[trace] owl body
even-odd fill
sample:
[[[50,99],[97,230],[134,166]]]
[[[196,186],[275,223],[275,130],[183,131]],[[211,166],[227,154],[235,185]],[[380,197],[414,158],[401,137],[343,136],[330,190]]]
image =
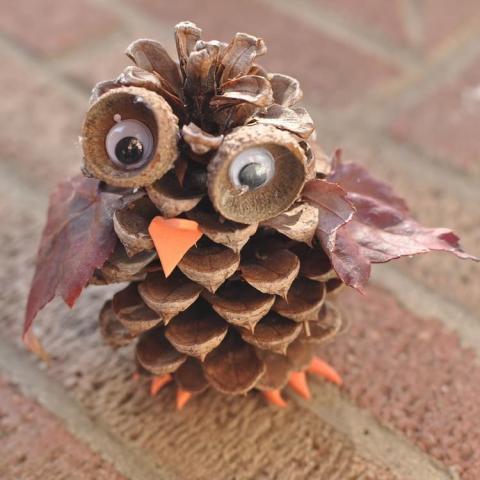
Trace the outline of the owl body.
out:
[[[175,33],[179,62],[174,62],[159,43],[147,40],[135,41],[126,52],[136,65],[128,68],[116,79],[95,86],[83,130],[84,172],[124,195],[125,202],[114,214],[113,223],[118,242],[113,254],[93,275],[90,284],[129,283],[101,309],[100,324],[105,341],[115,348],[135,342],[135,361],[140,372],[155,378],[173,378],[182,392],[199,393],[210,387],[227,394],[243,394],[251,390],[280,391],[295,372],[302,372],[312,364],[315,346],[332,338],[341,330],[341,316],[331,300],[342,284],[315,235],[319,224],[319,210],[303,199],[302,193],[309,182],[324,178],[330,167],[329,160],[312,145],[313,122],[305,110],[294,106],[302,96],[298,81],[285,75],[267,73],[255,60],[267,50],[262,40],[240,33],[228,44],[201,41],[199,28],[187,21],[176,26]]]
[[[461,259],[480,260],[462,250],[458,236],[448,229],[424,227],[413,218],[405,202],[391,188],[354,162],[342,162],[340,149],[330,159],[314,144],[314,125],[307,111],[296,104],[303,97],[298,81],[290,76],[266,72],[256,60],[267,51],[263,40],[240,32],[228,43],[201,40],[201,30],[188,21],[174,27],[178,61],[174,61],[160,44],[152,40],[137,40],[125,52],[134,62],[115,79],[99,83],[93,90],[81,137],[84,159],[83,174],[61,183],[51,197],[46,226],[43,232],[25,314],[24,342],[41,357],[47,355],[31,328],[37,313],[58,295],[71,307],[86,285],[123,284],[100,311],[100,328],[106,342],[115,348],[134,343],[136,373],[152,377],[151,394],[170,383],[177,384],[177,408],[209,387],[226,394],[243,394],[257,388],[269,402],[285,408],[282,389],[287,384],[306,399],[310,397],[305,373],[311,373],[340,385],[342,379],[332,367],[314,355],[315,347],[333,338],[344,328],[333,298],[345,284],[361,292],[369,280],[372,264],[431,251],[447,251]]]

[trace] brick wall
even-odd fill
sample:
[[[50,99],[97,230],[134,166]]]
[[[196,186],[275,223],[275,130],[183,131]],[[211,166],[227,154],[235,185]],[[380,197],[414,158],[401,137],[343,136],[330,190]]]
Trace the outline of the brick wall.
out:
[[[344,310],[351,323],[350,331],[322,352],[342,373],[346,384],[342,391],[320,382],[314,384],[314,400],[307,404],[290,394],[288,410],[274,411],[254,395],[233,399],[207,392],[180,413],[174,413],[173,391],[167,389],[154,399],[148,396],[146,386],[131,382],[132,364],[129,350],[116,355],[102,345],[96,325],[97,311],[109,289],[89,290],[73,312],[54,302],[38,319],[38,332],[54,359],[49,366],[37,362],[20,344],[22,316],[40,232],[46,212],[47,193],[59,179],[80,169],[80,151],[76,140],[90,89],[96,81],[116,75],[126,63],[121,52],[136,37],[154,37],[173,49],[172,26],[180,20],[191,19],[204,29],[205,37],[227,39],[238,30],[264,37],[270,50],[264,61],[267,67],[299,78],[316,121],[319,141],[328,150],[341,145],[346,155],[366,163],[376,175],[390,181],[408,199],[417,217],[425,224],[450,226],[463,237],[465,249],[480,256],[480,3],[476,0],[235,0],[172,1],[161,0],[41,0],[0,0],[0,87],[3,93],[0,105],[0,212],[2,304],[0,350],[0,479],[145,479],[174,478],[197,479],[454,479],[477,480],[480,476],[480,287],[480,267],[439,253],[377,268],[366,298],[349,291],[343,295]]]

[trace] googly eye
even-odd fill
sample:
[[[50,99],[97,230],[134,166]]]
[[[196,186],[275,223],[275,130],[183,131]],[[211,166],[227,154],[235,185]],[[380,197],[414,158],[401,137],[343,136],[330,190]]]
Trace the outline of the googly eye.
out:
[[[272,218],[287,210],[300,196],[301,191],[307,179],[307,161],[305,153],[296,136],[273,126],[257,124],[240,127],[225,136],[214,157],[209,161],[207,185],[209,197],[214,207],[224,218],[240,223],[249,224],[261,222]]]
[[[102,94],[90,107],[85,117],[82,130],[82,146],[85,172],[113,187],[131,188],[144,187],[153,183],[164,175],[172,166],[178,155],[178,119],[165,99],[156,92],[143,88],[133,87],[116,87]]]
[[[152,157],[154,146],[154,140],[151,132],[147,126],[138,120],[128,119],[116,123],[109,131],[106,136],[105,143],[108,156],[113,163],[127,170],[139,168],[147,163]]]
[[[234,186],[243,190],[255,190],[267,184],[273,178],[275,171],[275,161],[273,156],[270,151],[265,148],[257,147],[244,149],[232,162],[229,169],[229,173],[230,179]]]

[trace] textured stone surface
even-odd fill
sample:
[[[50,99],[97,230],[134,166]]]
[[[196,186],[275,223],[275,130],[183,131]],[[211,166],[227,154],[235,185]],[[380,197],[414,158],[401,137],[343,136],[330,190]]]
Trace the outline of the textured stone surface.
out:
[[[2,314],[0,318],[3,340],[21,346],[22,317],[37,244],[46,213],[46,191],[65,176],[77,172],[82,160],[77,138],[90,89],[95,82],[116,74],[126,61],[122,51],[134,37],[155,37],[173,50],[172,24],[188,18],[198,22],[208,38],[228,39],[238,30],[265,37],[270,51],[264,60],[268,68],[298,76],[309,101],[320,111],[329,128],[319,128],[319,139],[328,148],[339,145],[396,187],[409,201],[416,215],[424,224],[451,226],[463,237],[465,248],[479,255],[478,205],[469,176],[478,175],[477,107],[476,88],[480,82],[475,61],[457,80],[441,86],[427,98],[416,92],[416,78],[395,84],[403,75],[379,59],[358,51],[355,44],[341,43],[315,28],[276,10],[275,2],[244,0],[238,2],[125,0],[118,4],[109,0],[68,3],[0,0],[0,49],[2,101],[0,105],[0,186]],[[47,374],[120,440],[141,449],[163,466],[172,468],[180,478],[339,479],[396,479],[386,466],[379,465],[355,448],[347,430],[342,435],[312,412],[291,401],[289,409],[281,412],[267,407],[258,395],[235,399],[206,392],[179,413],[174,412],[174,389],[168,388],[153,400],[147,393],[147,384],[132,381],[132,350],[114,352],[102,345],[97,325],[98,310],[112,289],[89,288],[72,313],[56,301],[38,317],[38,332],[53,358]],[[343,307],[352,324],[349,332],[322,353],[345,375],[347,400],[374,414],[382,425],[371,422],[381,432],[384,424],[427,453],[460,473],[463,480],[480,478],[478,385],[479,369],[474,353],[461,347],[455,334],[446,330],[438,320],[422,318],[399,307],[393,296],[372,288],[366,298],[346,292]],[[476,27],[480,5],[474,0],[438,0],[383,2],[376,0],[312,0],[311,5],[323,6],[359,26],[354,35],[368,35],[367,44],[386,37],[391,43],[430,54],[428,61],[418,55],[419,78],[432,73],[438,58],[447,65],[463,55],[464,43],[480,39],[480,29]],[[56,418],[4,382],[0,384],[0,410],[7,405],[7,416],[0,417],[0,450],[7,444],[7,456],[0,455],[0,478],[75,478],[118,478],[114,470],[70,435]],[[398,262],[399,268],[478,317],[478,266],[442,254]],[[395,105],[395,87],[414,91],[419,103],[398,116],[392,126],[375,124],[367,139],[353,134],[351,116],[360,110],[359,131],[374,99],[375,112],[382,111],[382,98]],[[54,449],[41,452],[53,461],[54,474],[43,469],[44,457],[35,451],[25,459],[23,445],[40,440]],[[454,165],[458,169],[453,188],[445,164]],[[403,151],[389,140],[392,131],[396,140],[414,146]],[[17,429],[3,436],[5,419]],[[404,17],[406,4],[419,7]],[[24,415],[25,409],[43,412],[35,416]],[[425,158],[424,150],[439,161]],[[406,51],[392,50],[392,56]]]
[[[96,288],[90,290],[71,314],[57,302],[41,315],[38,324],[40,334],[55,360],[50,371],[90,412],[104,421],[122,438],[148,450],[160,461],[172,466],[182,474],[185,457],[196,466],[198,478],[207,478],[207,472],[212,472],[221,478],[228,478],[236,472],[245,472],[245,478],[266,478],[286,472],[293,478],[303,478],[306,473],[314,478],[357,478],[361,472],[368,478],[389,478],[389,474],[370,464],[366,465],[345,440],[311,414],[292,406],[286,411],[276,412],[265,406],[259,397],[234,398],[208,393],[197,399],[180,414],[174,413],[174,391],[167,389],[155,399],[148,398],[146,385],[135,383],[130,379],[133,368],[130,351],[113,353],[110,349],[101,345],[97,325],[96,317],[106,289]],[[11,261],[6,263],[2,275],[11,278],[15,271],[15,281],[8,282],[5,290],[8,306],[4,313],[4,331],[18,338],[21,326],[18,320],[18,305],[24,298],[26,286],[22,279],[29,275],[32,253],[24,241],[21,248],[15,235],[20,223],[30,227],[24,232],[26,236],[35,238],[38,225],[33,212],[21,212],[18,205],[16,216],[5,214],[9,235],[1,240],[10,247],[7,253]],[[379,311],[367,311],[362,299],[355,299],[357,303],[347,303],[347,310],[353,312],[352,321],[357,331],[352,331],[330,349],[334,352],[333,363],[339,365],[351,385],[353,396],[356,388],[369,389],[369,376],[359,374],[352,377],[345,367],[345,358],[351,359],[354,353],[346,352],[341,341],[357,343],[361,339],[362,356],[353,357],[356,364],[361,365],[370,373],[378,359],[376,352],[368,341],[370,334],[383,340],[375,345],[381,352],[391,351],[390,345],[383,343],[384,328],[391,325],[387,318],[383,322],[378,317]],[[390,372],[382,370],[378,380],[385,389],[372,395],[380,402],[402,401],[387,396],[392,379]],[[402,327],[397,316],[409,318],[407,313],[392,307],[392,300],[386,305],[375,296],[373,303],[382,312],[392,312],[393,324]],[[271,440],[273,434],[275,449],[267,452],[258,449],[258,445]],[[416,335],[414,325],[405,331],[407,335]],[[220,462],[218,445],[222,445],[222,457]],[[378,416],[384,413],[371,406]],[[376,320],[377,324],[372,328],[371,322]],[[208,441],[215,437],[214,444]]]
[[[381,0],[365,0],[361,2],[353,0],[314,0],[318,6],[325,6],[338,14],[355,21],[397,43],[425,52],[430,52],[438,48],[441,49],[444,43],[448,43],[451,37],[459,34],[480,19],[480,8],[477,0],[463,0],[459,3],[452,0],[423,0],[418,2],[409,0],[397,0],[386,4]]]
[[[378,60],[330,38],[309,26],[282,13],[273,11],[260,1],[248,0],[240,0],[233,4],[219,0],[203,1],[200,9],[194,0],[184,1],[180,4],[150,0],[133,0],[134,3],[163,22],[174,24],[181,19],[188,18],[198,24],[204,31],[206,39],[214,38],[228,40],[238,31],[245,31],[265,39],[269,52],[261,61],[268,69],[292,75],[299,79],[304,90],[309,92],[309,98],[323,108],[344,107],[357,101],[384,83],[396,77],[396,69]],[[223,18],[220,23],[217,18]]]
[[[75,480],[95,479],[100,480],[121,480],[125,478],[118,474],[113,467],[105,462],[99,455],[92,452],[84,445],[67,432],[61,422],[52,414],[32,401],[22,396],[19,391],[4,378],[0,377],[0,477],[4,480],[46,480],[68,479]]]
[[[3,96],[1,108],[3,122],[0,131],[0,142],[2,146],[1,161],[27,182],[35,183],[39,182],[47,188],[51,188],[66,175],[77,173],[81,162],[81,154],[78,141],[83,112],[87,107],[87,95],[82,106],[55,85],[54,78],[42,73],[32,74],[30,65],[11,52],[0,51],[0,62],[2,66],[2,74],[0,78],[0,88],[10,93]]]
[[[162,29],[156,23],[148,28],[140,28],[137,26],[123,29],[118,33],[109,41],[101,44],[93,51],[89,50],[85,50],[77,55],[63,58],[59,62],[59,66],[61,70],[66,76],[82,86],[87,92],[98,82],[104,79],[116,78],[119,74],[127,65],[131,65],[131,61],[124,53],[128,45],[135,40],[139,38],[151,38],[163,44],[174,59],[176,54],[173,35],[171,26],[167,29]]]
[[[427,98],[421,100],[418,104],[407,110],[394,120],[391,127],[391,131],[394,137],[400,141],[413,144],[423,149],[443,162],[447,162],[469,174],[473,174],[480,179],[480,144],[478,140],[478,126],[480,122],[480,56],[477,56],[470,67],[460,74],[458,78],[441,86]]]
[[[144,449],[161,464],[170,467],[182,478],[203,479],[215,478],[222,479],[278,478],[340,480],[366,479],[391,480],[397,478],[387,469],[361,457],[350,442],[314,415],[293,404],[286,410],[278,411],[265,405],[260,396],[230,397],[208,392],[193,400],[183,412],[175,413],[174,389],[168,388],[153,400],[148,394],[148,385],[131,380],[134,367],[132,350],[113,352],[109,347],[102,345],[97,321],[98,311],[105,297],[111,295],[111,289],[96,287],[88,290],[71,313],[57,301],[38,317],[38,332],[53,359],[50,374],[68,390],[94,417],[98,418],[123,440]],[[13,214],[9,212],[8,198],[0,202],[0,213],[5,222],[0,241],[8,245],[4,267],[0,273],[6,301],[1,321],[2,330],[11,340],[20,343],[22,305],[25,300],[39,226],[37,213],[18,205]]]
[[[342,310],[349,318],[351,323],[349,331],[332,345],[324,349],[326,356],[340,371],[344,378],[346,391],[361,407],[369,409],[385,423],[401,431],[410,439],[439,460],[457,469],[465,480],[476,480],[480,474],[480,405],[478,401],[480,393],[480,370],[473,351],[461,347],[455,334],[449,332],[433,319],[420,318],[400,308],[392,297],[381,290],[370,288],[365,299],[351,290],[342,295]]]
[[[42,0],[41,2],[25,0],[0,0],[0,31],[19,43],[24,47],[35,52],[50,55],[58,53],[96,38],[100,38],[112,31],[116,24],[115,15],[103,9],[94,6],[86,0],[80,0],[73,2],[65,2],[61,0]]]
[[[420,41],[420,45],[426,49],[441,48],[443,44],[448,43],[450,38],[463,29],[467,29],[473,25],[478,25],[480,18],[480,4],[475,0],[462,0],[462,2],[457,2],[454,0],[425,0],[420,5],[417,12],[420,13],[423,26],[423,34]]]
[[[319,7],[327,7],[329,11],[336,13],[340,18],[344,17],[350,20],[352,19],[358,24],[396,43],[408,45],[409,41],[405,31],[403,19],[403,6],[401,1],[391,2],[386,9],[384,0],[363,0],[361,3],[356,0],[314,0],[313,3]]]

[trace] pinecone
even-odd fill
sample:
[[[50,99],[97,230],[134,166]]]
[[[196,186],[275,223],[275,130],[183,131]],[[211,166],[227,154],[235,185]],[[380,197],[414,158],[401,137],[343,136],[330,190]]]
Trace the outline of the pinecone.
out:
[[[242,394],[254,388],[271,393],[281,390],[296,373],[315,367],[313,347],[334,337],[342,327],[340,315],[331,302],[333,294],[342,286],[315,236],[319,211],[299,198],[306,181],[324,177],[331,165],[310,141],[315,127],[305,109],[292,107],[303,96],[297,81],[285,75],[270,74],[254,62],[267,50],[262,40],[239,32],[229,44],[201,41],[199,28],[187,21],[174,28],[179,62],[174,62],[159,43],[148,40],[135,41],[126,52],[136,65],[127,68],[117,79],[98,84],[93,91],[82,137],[86,173],[103,181],[106,187],[125,194],[125,206],[114,213],[114,226],[119,242],[112,256],[91,280],[90,284],[130,283],[103,306],[100,316],[101,331],[106,341],[114,348],[136,341],[136,361],[140,372],[162,379],[158,386],[173,377],[181,392],[198,393],[210,386],[226,394]],[[198,224],[203,236],[184,256],[170,275],[148,230],[154,217],[187,219]]]

